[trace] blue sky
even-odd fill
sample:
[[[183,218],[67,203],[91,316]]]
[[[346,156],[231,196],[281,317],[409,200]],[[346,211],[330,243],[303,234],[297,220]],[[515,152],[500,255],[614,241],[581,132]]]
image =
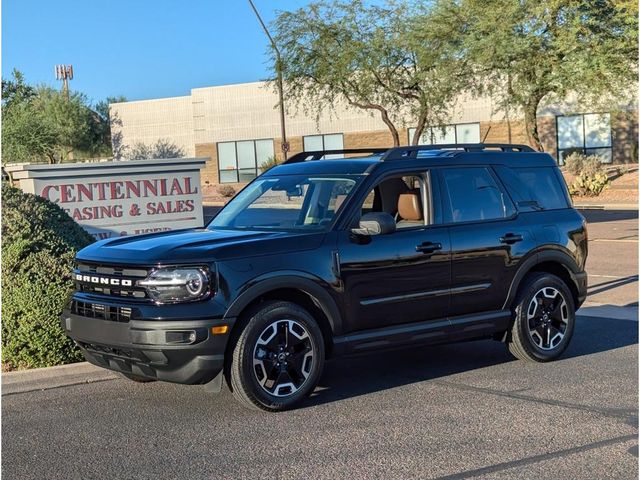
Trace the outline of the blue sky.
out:
[[[55,85],[54,64],[73,64],[75,77],[70,88],[86,93],[93,102],[119,93],[131,100],[188,95],[191,88],[262,80],[268,77],[267,40],[246,0],[3,0],[2,5],[2,78],[8,78],[14,68],[21,70],[29,83],[46,83]],[[277,10],[291,10],[305,6],[308,0],[253,0],[267,23],[274,18]]]

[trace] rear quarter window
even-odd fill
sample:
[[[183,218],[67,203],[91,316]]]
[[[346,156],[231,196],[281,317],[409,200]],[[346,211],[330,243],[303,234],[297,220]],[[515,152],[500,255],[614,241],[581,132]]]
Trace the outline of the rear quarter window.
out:
[[[545,209],[561,209],[570,207],[567,197],[566,187],[554,167],[517,167],[513,168],[503,167],[498,170],[499,175],[505,184],[511,195],[518,201],[536,201],[539,205]]]

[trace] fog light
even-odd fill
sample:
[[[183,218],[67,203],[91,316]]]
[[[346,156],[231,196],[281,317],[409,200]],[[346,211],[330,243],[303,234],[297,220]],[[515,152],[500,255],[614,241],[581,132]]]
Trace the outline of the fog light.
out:
[[[167,331],[166,334],[166,343],[182,343],[187,344],[195,342],[197,338],[196,331]]]

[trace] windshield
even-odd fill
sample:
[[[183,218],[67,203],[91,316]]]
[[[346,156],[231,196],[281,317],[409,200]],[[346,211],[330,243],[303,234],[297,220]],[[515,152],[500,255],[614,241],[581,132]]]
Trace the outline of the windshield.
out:
[[[340,208],[362,178],[362,175],[341,175],[337,176],[309,175],[284,175],[279,177],[266,177],[257,179],[242,191],[213,219],[208,228],[298,230],[324,230],[329,226]]]

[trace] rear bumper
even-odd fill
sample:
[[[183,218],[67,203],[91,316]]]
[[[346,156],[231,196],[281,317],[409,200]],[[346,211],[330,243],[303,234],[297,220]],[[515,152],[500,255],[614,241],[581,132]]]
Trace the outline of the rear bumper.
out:
[[[573,274],[575,281],[578,293],[578,303],[576,306],[576,310],[583,304],[586,299],[587,295],[588,281],[588,276],[586,272],[582,272]]]
[[[111,370],[157,380],[187,384],[199,384],[209,382],[223,369],[226,344],[235,319],[182,320],[178,321],[132,320],[128,322],[119,322],[80,316],[65,310],[61,316],[60,323],[66,334],[76,342],[89,362]],[[211,327],[227,325],[228,329],[226,334],[212,334]],[[192,342],[189,338],[190,334],[195,337]]]

